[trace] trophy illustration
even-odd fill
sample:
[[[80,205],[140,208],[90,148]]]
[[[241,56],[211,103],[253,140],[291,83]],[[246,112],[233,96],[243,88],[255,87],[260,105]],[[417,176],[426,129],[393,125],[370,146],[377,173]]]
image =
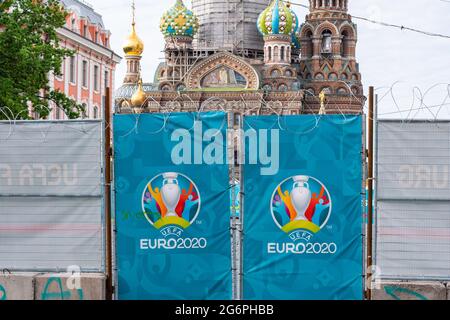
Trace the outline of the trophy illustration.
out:
[[[178,184],[178,174],[176,173],[171,172],[163,174],[163,186],[161,189],[162,199],[167,209],[166,217],[176,217],[178,216],[175,210],[180,199],[181,194],[181,190]]]
[[[310,177],[304,176],[293,176],[294,183],[293,188],[291,192],[291,201],[297,213],[297,217],[293,220],[299,221],[303,220],[307,221],[308,220],[305,216],[307,210],[311,200],[312,196],[309,186],[308,182]]]

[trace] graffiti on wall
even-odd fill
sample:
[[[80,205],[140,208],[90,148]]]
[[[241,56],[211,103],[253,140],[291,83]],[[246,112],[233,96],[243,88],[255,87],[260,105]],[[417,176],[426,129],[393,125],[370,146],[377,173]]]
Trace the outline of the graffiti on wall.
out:
[[[385,293],[393,299],[396,300],[428,300],[426,297],[419,293],[409,289],[396,286],[385,286],[384,289]]]
[[[8,300],[7,299],[7,295],[6,290],[0,283],[0,301]]]
[[[72,293],[74,291],[68,290],[64,290],[61,278],[57,277],[50,277],[47,281],[41,294],[41,300],[68,300],[73,298]],[[79,288],[75,290],[78,300],[83,300],[83,296],[84,296],[82,288]]]

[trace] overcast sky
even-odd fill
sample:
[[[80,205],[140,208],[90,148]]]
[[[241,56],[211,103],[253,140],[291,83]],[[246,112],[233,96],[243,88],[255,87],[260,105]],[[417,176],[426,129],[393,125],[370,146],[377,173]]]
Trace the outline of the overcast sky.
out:
[[[450,39],[435,38],[407,31],[376,25],[360,20],[354,19],[358,26],[357,58],[359,62],[365,88],[372,84],[375,88],[390,87],[397,82],[394,92],[396,101],[400,110],[410,109],[414,96],[416,101],[414,107],[420,107],[418,89],[414,95],[412,90],[417,86],[423,94],[433,85],[440,84],[426,95],[424,103],[429,106],[445,103],[449,104],[440,111],[439,118],[450,118],[450,101],[448,84],[450,83]],[[349,0],[350,14],[390,23],[442,34],[450,35],[450,0]],[[136,0],[137,12],[137,32],[146,45],[142,63],[143,77],[145,82],[152,82],[156,67],[161,60],[164,41],[159,29],[160,18],[164,11],[174,4],[176,0]],[[114,50],[123,57],[122,45],[131,28],[131,0],[88,0],[103,17],[105,25],[112,33],[111,42]],[[385,114],[398,110],[389,93],[380,103],[379,114]],[[127,66],[123,62],[117,67],[116,78],[116,87],[121,84]],[[302,22],[308,10],[297,6],[292,6]],[[388,91],[384,88],[376,91],[382,96]],[[432,117],[427,110],[419,115],[426,117]],[[293,0],[292,2],[307,4],[307,0]],[[436,114],[439,108],[435,107],[430,109]],[[185,0],[186,5],[190,6],[190,0]],[[401,115],[406,118],[407,112]]]

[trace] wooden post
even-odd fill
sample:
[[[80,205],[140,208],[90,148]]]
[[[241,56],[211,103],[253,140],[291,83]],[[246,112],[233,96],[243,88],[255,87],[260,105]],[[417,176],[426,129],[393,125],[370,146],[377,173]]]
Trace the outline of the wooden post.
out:
[[[104,204],[105,212],[105,221],[106,257],[106,300],[112,300],[113,292],[112,280],[113,276],[112,267],[112,232],[111,209],[111,159],[112,155],[111,148],[111,96],[110,87],[106,88],[104,117],[105,131],[104,137],[105,139],[104,143],[105,157],[105,206]]]
[[[367,233],[367,271],[366,284],[367,288],[366,297],[370,301],[372,297],[371,283],[369,282],[372,281],[373,247],[373,190],[374,168],[374,97],[374,87],[369,87],[369,105],[368,126],[368,149],[367,153],[368,159],[368,179],[367,184],[368,190],[368,194]]]

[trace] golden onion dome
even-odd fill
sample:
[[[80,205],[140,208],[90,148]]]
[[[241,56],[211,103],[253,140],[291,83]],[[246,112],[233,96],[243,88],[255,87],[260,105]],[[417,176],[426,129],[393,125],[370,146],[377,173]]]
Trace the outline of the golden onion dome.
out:
[[[133,23],[132,26],[132,31],[130,35],[128,36],[124,45],[123,48],[124,53],[128,56],[141,56],[144,50],[144,44],[140,38],[138,36],[135,29],[135,23]]]
[[[138,83],[138,88],[131,98],[131,105],[134,107],[142,107],[145,102],[147,98],[146,94],[143,88],[142,79],[140,79]]]

